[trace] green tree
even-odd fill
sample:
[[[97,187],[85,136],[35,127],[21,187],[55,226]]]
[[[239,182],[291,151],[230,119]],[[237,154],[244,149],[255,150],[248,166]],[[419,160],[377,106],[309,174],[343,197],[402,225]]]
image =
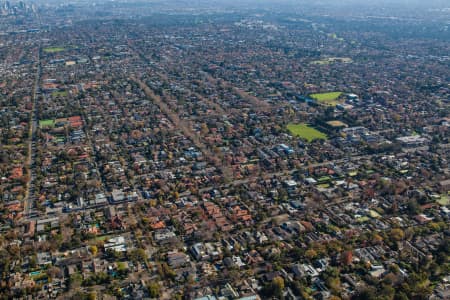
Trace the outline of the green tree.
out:
[[[409,213],[412,214],[417,214],[421,213],[421,208],[416,199],[411,199],[408,203],[407,205]]]
[[[408,296],[403,292],[401,291],[397,291],[397,292],[394,297],[394,300],[409,300]]]
[[[327,286],[334,292],[332,293],[338,293],[340,289],[340,285],[341,283],[339,277],[328,277],[326,281]]]
[[[82,280],[82,275],[78,273],[76,273],[71,275],[69,281],[69,285],[71,289],[75,289],[81,286]]]
[[[131,250],[129,254],[128,255],[129,259],[133,261],[134,262],[145,261],[147,260],[147,256],[144,249],[138,248],[136,249]]]
[[[387,299],[391,299],[393,298],[395,294],[395,290],[393,286],[389,284],[383,284],[380,291],[380,295],[386,298]]]
[[[369,287],[359,291],[353,298],[352,296],[352,300],[376,300],[378,299],[377,294],[375,289],[371,287]]]
[[[150,297],[152,298],[156,298],[160,297],[161,293],[161,289],[160,285],[156,282],[152,282],[147,285],[147,289]]]

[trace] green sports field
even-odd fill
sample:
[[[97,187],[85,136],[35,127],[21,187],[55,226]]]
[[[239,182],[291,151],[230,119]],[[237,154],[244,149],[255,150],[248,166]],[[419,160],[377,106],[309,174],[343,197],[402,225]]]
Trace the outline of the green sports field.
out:
[[[287,129],[289,130],[292,135],[305,139],[309,142],[311,142],[316,139],[327,139],[327,135],[312,127],[308,125],[303,123],[304,124],[289,124],[287,125]]]
[[[43,49],[43,51],[46,53],[55,53],[60,52],[65,50],[65,48],[63,47],[48,47]]]
[[[342,92],[328,92],[326,93],[322,93],[310,94],[309,96],[313,99],[317,100],[320,103],[335,106],[341,102],[337,100],[342,94]]]

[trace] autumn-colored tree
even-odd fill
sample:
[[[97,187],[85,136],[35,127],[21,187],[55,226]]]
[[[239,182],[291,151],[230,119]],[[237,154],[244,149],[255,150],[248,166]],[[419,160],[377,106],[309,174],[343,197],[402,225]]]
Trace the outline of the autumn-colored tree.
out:
[[[89,247],[89,252],[94,256],[96,256],[98,252],[98,250],[97,246],[93,245]]]
[[[377,244],[379,244],[383,242],[383,238],[377,233],[374,233],[372,237],[372,243]]]
[[[282,294],[285,287],[285,283],[283,278],[279,276],[278,276],[274,278],[272,282],[272,287],[273,295],[281,298]]]
[[[208,134],[209,133],[209,129],[206,123],[202,123],[201,125],[201,129],[200,131],[203,136]]]
[[[352,251],[346,251],[341,254],[341,263],[344,265],[350,265],[352,263],[353,257]]]
[[[395,228],[390,231],[390,238],[394,241],[399,241],[403,240],[405,235],[402,229],[398,228]]]
[[[96,300],[97,298],[97,294],[94,290],[93,292],[88,293],[87,298],[89,300]]]
[[[305,256],[306,258],[310,260],[315,259],[313,258],[317,257],[317,252],[313,249],[308,249],[307,251],[306,249]]]

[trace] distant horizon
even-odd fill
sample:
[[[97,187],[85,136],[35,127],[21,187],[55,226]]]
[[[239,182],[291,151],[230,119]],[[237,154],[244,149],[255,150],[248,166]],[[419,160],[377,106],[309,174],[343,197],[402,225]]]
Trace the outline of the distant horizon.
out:
[[[313,6],[326,5],[326,4],[339,6],[348,5],[366,6],[379,5],[412,5],[429,6],[442,5],[446,7],[450,7],[448,0],[430,0],[425,2],[421,0],[371,0],[362,2],[358,0],[321,0],[312,2],[304,0],[193,0],[189,1],[181,0],[98,0],[96,1],[89,1],[89,2],[96,3],[114,2],[121,3],[166,3],[166,4],[183,3],[191,5],[208,4],[216,3],[227,4],[289,4],[293,5],[298,4]],[[56,0],[52,1],[46,0],[30,0],[23,2],[50,3],[58,2],[65,3],[87,2],[84,0]],[[23,0],[11,0],[8,2],[19,2]]]

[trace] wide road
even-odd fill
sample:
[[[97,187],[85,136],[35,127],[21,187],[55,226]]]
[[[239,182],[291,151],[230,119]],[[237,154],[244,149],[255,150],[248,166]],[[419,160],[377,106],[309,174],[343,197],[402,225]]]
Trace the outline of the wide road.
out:
[[[231,178],[232,173],[231,169],[220,160],[218,158],[216,154],[212,153],[204,143],[201,138],[197,133],[192,130],[191,126],[188,121],[184,120],[179,117],[178,113],[168,106],[159,95],[156,95],[152,89],[144,82],[134,76],[131,76],[130,79],[137,83],[141,89],[142,89],[149,99],[153,101],[175,126],[182,131],[183,135],[190,140],[217,169],[221,170],[224,177],[228,179]]]
[[[363,155],[340,159],[336,160],[326,161],[320,163],[308,164],[310,165],[304,164],[299,168],[292,169],[269,173],[264,173],[264,177],[270,178],[273,177],[277,177],[286,175],[290,175],[297,171],[302,170],[306,168],[312,167],[313,168],[322,166],[326,166],[332,164],[337,164],[345,162],[357,162],[366,159],[371,159],[374,157],[384,156],[384,154],[374,154],[372,155]],[[255,180],[254,176],[253,178],[247,178],[239,180],[236,180],[229,184],[226,184],[214,187],[208,187],[200,189],[199,192],[202,193],[214,189],[219,189],[228,188],[231,186],[237,186],[248,183]]]
[[[38,124],[37,115],[37,100],[39,96],[39,88],[41,73],[40,48],[39,46],[38,53],[36,75],[33,89],[32,102],[32,106],[30,120],[30,125],[28,145],[28,156],[27,160],[29,173],[29,180],[27,185],[26,194],[24,200],[24,215],[29,216],[33,208],[34,203],[36,195],[35,194],[35,190],[36,172],[35,168],[36,146],[36,129]]]

